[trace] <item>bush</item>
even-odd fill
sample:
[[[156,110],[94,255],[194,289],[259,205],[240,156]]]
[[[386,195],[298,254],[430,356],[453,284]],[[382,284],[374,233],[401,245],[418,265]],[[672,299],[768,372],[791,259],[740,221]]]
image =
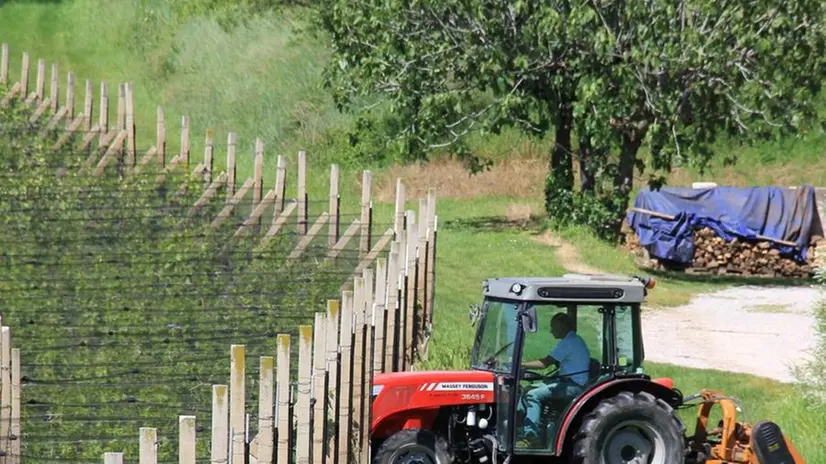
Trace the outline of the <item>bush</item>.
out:
[[[546,180],[546,210],[551,221],[555,226],[562,227],[573,225],[582,225],[589,229],[598,237],[604,240],[614,241],[618,238],[622,216],[620,212],[622,202],[618,198],[611,196],[598,197],[590,194],[572,190],[564,186],[557,186],[553,173],[549,173]]]
[[[808,361],[798,368],[795,373],[801,388],[813,408],[826,408],[826,300],[824,300],[815,311],[815,316],[817,323],[817,341]],[[826,283],[826,267],[821,267],[816,274],[816,279],[822,284]]]

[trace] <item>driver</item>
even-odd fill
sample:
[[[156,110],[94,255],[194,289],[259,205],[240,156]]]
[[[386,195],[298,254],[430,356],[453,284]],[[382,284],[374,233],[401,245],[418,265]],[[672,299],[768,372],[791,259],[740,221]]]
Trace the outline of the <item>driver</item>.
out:
[[[590,363],[590,355],[586,343],[573,329],[574,325],[569,315],[565,313],[557,313],[550,321],[550,331],[555,338],[560,340],[552,352],[544,358],[537,360],[525,362],[520,365],[524,369],[548,368],[551,364],[559,368],[554,377],[554,381],[534,388],[525,395],[525,402],[527,406],[525,429],[525,440],[529,442],[535,442],[539,436],[538,426],[541,412],[541,403],[552,397],[572,397],[583,391],[588,379],[588,374]],[[519,403],[521,410],[522,402]]]

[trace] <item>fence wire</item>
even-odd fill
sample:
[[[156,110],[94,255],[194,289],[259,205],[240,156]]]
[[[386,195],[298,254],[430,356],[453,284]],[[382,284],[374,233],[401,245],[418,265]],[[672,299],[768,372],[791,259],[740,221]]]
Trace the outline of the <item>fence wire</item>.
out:
[[[293,255],[302,239],[295,212],[264,248],[260,244],[279,214],[272,206],[243,237],[235,236],[253,210],[251,191],[218,228],[213,222],[227,206],[227,194],[223,187],[194,214],[193,207],[204,192],[205,181],[182,168],[166,173],[163,182],[158,182],[159,168],[154,162],[141,167],[141,173],[130,174],[119,154],[99,176],[90,175],[87,159],[93,170],[102,155],[96,148],[97,139],[85,150],[77,149],[84,133],[69,134],[62,125],[46,129],[42,123],[29,123],[31,112],[19,105],[0,110],[0,243],[0,309],[3,325],[11,327],[13,345],[22,351],[21,462],[99,462],[104,452],[113,451],[138,456],[138,427],[156,427],[159,431],[159,462],[177,462],[177,418],[186,413],[208,418],[213,383],[229,383],[229,345],[247,344],[247,404],[258,404],[257,357],[276,354],[276,335],[286,332],[296,338],[298,325],[311,325],[315,311],[324,311],[327,299],[340,297],[339,290],[363,257],[356,233],[333,261],[328,259],[328,223],[298,257]],[[207,424],[198,420],[197,462],[209,462]],[[330,200],[307,201],[306,229],[311,228]],[[369,243],[376,244],[392,221],[373,222]],[[341,234],[361,212],[344,212],[340,215]],[[257,419],[252,417],[250,435],[256,433]],[[54,146],[67,135],[71,135],[58,150]],[[292,343],[293,359],[297,359],[297,343]]]

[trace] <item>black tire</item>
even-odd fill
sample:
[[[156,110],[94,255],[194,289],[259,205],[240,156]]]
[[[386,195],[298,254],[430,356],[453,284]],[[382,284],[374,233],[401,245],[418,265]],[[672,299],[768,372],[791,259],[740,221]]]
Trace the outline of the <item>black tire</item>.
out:
[[[625,462],[645,464],[672,464],[683,463],[685,458],[685,427],[670,405],[646,392],[633,393],[629,392],[621,392],[616,396],[602,400],[595,409],[585,416],[579,429],[573,438],[573,462],[579,464],[619,464]]]
[[[452,460],[446,441],[427,430],[413,429],[406,429],[398,432],[384,441],[376,452],[372,464],[450,464]]]

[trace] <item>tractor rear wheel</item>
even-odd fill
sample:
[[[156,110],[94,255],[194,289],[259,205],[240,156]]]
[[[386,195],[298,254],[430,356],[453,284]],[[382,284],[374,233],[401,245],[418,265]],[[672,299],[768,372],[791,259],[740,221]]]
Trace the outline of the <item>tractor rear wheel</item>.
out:
[[[685,428],[670,405],[648,393],[621,392],[616,396],[602,400],[593,411],[584,417],[582,424],[574,438],[573,461],[579,464],[603,463],[608,464],[667,464],[683,462],[685,446],[684,432]]]
[[[428,430],[406,429],[398,432],[384,441],[376,452],[372,464],[447,464],[452,462],[446,441]]]

